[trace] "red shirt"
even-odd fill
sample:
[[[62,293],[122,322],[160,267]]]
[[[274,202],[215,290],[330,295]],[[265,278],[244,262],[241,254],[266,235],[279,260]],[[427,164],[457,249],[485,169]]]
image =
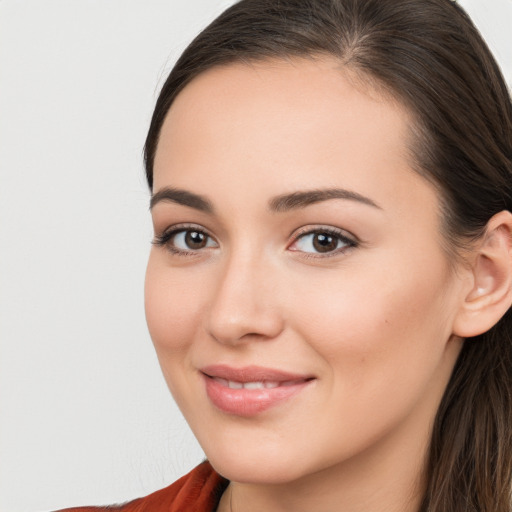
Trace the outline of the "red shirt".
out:
[[[122,505],[118,505],[99,507],[83,507],[63,509],[59,512],[179,512],[215,512],[221,496],[229,482],[214,471],[211,465],[206,461],[169,486],[145,497],[136,499]]]

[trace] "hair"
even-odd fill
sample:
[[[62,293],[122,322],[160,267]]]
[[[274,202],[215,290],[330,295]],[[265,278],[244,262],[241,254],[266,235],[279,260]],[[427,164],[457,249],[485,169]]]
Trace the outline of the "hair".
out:
[[[409,110],[413,119],[414,144],[412,148],[415,170],[432,182],[439,191],[445,241],[457,256],[464,244],[481,236],[489,219],[502,210],[512,211],[512,106],[509,92],[499,69],[486,44],[464,10],[451,0],[242,0],[229,8],[197,36],[180,57],[164,85],[156,104],[145,145],[145,162],[148,185],[152,188],[154,159],[162,124],[171,105],[181,90],[199,74],[216,66],[239,62],[253,62],[272,59],[335,57],[348,69],[388,92]],[[420,512],[511,512],[512,490],[512,314],[510,308],[502,319],[488,332],[465,341],[435,419],[424,474],[426,484]]]

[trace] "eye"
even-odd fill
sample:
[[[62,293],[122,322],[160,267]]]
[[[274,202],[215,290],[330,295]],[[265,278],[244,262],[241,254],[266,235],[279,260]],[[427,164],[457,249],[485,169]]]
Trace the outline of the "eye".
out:
[[[166,246],[171,252],[185,255],[205,249],[218,246],[214,239],[204,231],[198,228],[192,227],[188,228],[179,227],[168,230],[161,235],[155,237],[154,244],[160,246]]]
[[[196,230],[183,230],[175,233],[172,238],[173,246],[182,250],[197,250],[209,247],[216,246],[212,239],[204,232]]]
[[[349,238],[336,229],[320,229],[310,230],[297,236],[289,249],[293,251],[298,251],[306,253],[310,253],[319,255],[324,254],[328,255],[343,252],[348,249],[357,246],[357,242]]]

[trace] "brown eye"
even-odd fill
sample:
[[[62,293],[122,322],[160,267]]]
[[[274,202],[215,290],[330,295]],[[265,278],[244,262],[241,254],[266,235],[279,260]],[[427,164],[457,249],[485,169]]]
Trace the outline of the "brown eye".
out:
[[[155,237],[154,244],[168,248],[173,254],[185,254],[205,249],[218,247],[218,245],[214,239],[205,232],[199,229],[189,228],[191,229],[177,229],[166,232],[162,235]]]
[[[201,249],[206,247],[208,239],[207,235],[203,233],[198,231],[189,230],[184,232],[185,234],[184,241],[187,247],[194,250]]]
[[[344,235],[344,232],[339,232],[335,231],[318,229],[307,232],[297,237],[294,243],[290,246],[290,250],[318,255],[331,253],[334,254],[343,252],[348,249],[358,245],[356,241]]]
[[[335,237],[327,233],[323,233],[314,233],[312,243],[316,251],[320,253],[330,252],[335,250],[338,246],[339,240]]]

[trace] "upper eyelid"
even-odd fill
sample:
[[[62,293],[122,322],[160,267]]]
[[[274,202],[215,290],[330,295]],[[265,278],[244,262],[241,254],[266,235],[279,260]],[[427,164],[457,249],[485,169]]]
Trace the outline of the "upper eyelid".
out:
[[[212,238],[216,239],[215,238],[208,229],[203,226],[198,224],[188,223],[178,224],[172,225],[166,228],[162,231],[162,235],[175,234],[184,231],[195,230],[205,234]]]
[[[310,224],[294,229],[289,236],[289,238],[293,239],[306,234],[324,231],[353,239],[358,242],[358,238],[350,232],[344,229],[328,225],[316,224]],[[199,224],[191,223],[179,223],[174,225],[169,226],[162,231],[162,234],[175,233],[195,229],[204,233],[213,238],[216,238],[210,231],[210,230]]]
[[[325,232],[339,236],[343,238],[349,239],[355,243],[360,243],[359,238],[350,232],[344,229],[328,225],[320,225],[307,225],[297,229],[293,231],[290,237],[293,242],[302,236],[314,233]]]

